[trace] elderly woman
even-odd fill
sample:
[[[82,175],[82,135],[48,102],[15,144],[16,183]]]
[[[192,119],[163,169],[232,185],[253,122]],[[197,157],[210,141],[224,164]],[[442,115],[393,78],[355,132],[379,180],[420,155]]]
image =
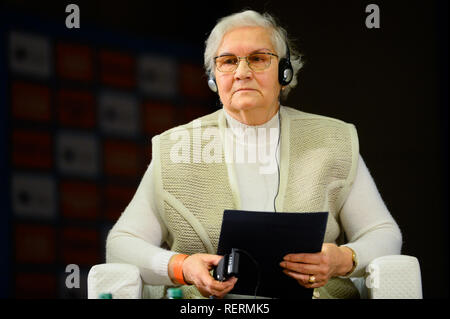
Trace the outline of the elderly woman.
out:
[[[109,234],[107,241],[107,262],[129,263],[138,266],[144,283],[151,286],[146,296],[160,299],[168,286],[182,285],[184,296],[190,298],[215,296],[221,298],[231,291],[238,279],[232,278],[224,282],[216,281],[209,272],[223,257],[216,255],[223,211],[229,209],[260,211],[306,212],[329,211],[324,243],[321,252],[312,254],[299,252],[286,255],[280,262],[280,270],[304,287],[315,288],[315,298],[346,298],[359,297],[350,277],[363,275],[365,267],[371,260],[382,255],[399,254],[402,241],[400,230],[384,204],[365,164],[359,153],[357,133],[353,125],[327,117],[306,113],[280,105],[280,101],[296,84],[297,73],[302,66],[300,57],[290,42],[284,29],[268,14],[260,14],[254,11],[245,11],[221,18],[206,41],[205,65],[211,89],[218,92],[223,108],[192,122],[162,133],[152,139],[153,158],[133,198]],[[174,149],[179,149],[180,143],[190,149],[193,144],[194,154],[187,160],[174,160]],[[256,152],[265,153],[267,148],[277,166],[267,171],[267,160],[254,156]],[[213,143],[202,134],[208,129],[219,132]],[[206,160],[202,157],[212,150],[219,150],[213,160]],[[188,139],[181,143],[178,137],[187,132]],[[278,135],[264,133],[274,128]],[[234,154],[228,145],[235,141]],[[237,157],[246,159],[238,162]]]

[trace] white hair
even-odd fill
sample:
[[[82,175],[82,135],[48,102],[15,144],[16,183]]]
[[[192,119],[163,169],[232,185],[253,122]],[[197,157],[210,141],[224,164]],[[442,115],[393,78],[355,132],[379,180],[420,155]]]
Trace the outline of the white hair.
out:
[[[288,44],[289,48],[290,56],[290,61],[293,68],[293,79],[282,92],[282,97],[286,98],[290,90],[298,84],[297,77],[298,71],[303,67],[302,57],[288,37],[285,29],[277,24],[274,17],[267,13],[261,14],[252,10],[248,10],[230,15],[219,19],[209,36],[205,42],[204,63],[206,73],[208,77],[213,77],[215,68],[214,58],[224,36],[227,32],[238,27],[255,26],[263,27],[271,31],[271,35],[272,43],[277,54],[281,58],[286,57]]]

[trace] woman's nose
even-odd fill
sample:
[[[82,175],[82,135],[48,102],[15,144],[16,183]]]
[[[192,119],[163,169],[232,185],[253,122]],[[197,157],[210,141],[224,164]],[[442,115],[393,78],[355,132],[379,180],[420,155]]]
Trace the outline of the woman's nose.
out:
[[[238,64],[237,68],[234,75],[235,79],[241,79],[250,78],[252,74],[252,71],[249,66],[246,60],[245,59],[241,59]]]

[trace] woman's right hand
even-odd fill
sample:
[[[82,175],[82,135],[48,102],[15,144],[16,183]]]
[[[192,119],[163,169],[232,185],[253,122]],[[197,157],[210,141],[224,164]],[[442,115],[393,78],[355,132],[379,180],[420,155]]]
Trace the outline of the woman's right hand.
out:
[[[195,285],[201,294],[205,297],[213,296],[217,298],[223,298],[234,286],[237,281],[235,277],[231,278],[226,281],[222,282],[216,280],[210,275],[210,270],[217,265],[223,256],[208,254],[203,254],[200,253],[191,255],[184,260],[183,265],[183,276],[186,283]],[[169,275],[174,282],[173,274],[171,274],[170,260],[169,262]]]

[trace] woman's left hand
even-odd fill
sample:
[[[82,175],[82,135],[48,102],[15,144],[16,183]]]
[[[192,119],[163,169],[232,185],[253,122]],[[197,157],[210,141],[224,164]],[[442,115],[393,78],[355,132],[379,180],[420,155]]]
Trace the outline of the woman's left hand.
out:
[[[289,254],[285,256],[280,264],[285,274],[297,280],[299,284],[307,288],[316,288],[324,286],[328,281],[331,278],[335,276],[342,276],[348,273],[352,268],[352,251],[348,248],[344,246],[338,247],[337,245],[329,243],[324,243],[322,247],[322,251],[318,253],[309,253]]]

